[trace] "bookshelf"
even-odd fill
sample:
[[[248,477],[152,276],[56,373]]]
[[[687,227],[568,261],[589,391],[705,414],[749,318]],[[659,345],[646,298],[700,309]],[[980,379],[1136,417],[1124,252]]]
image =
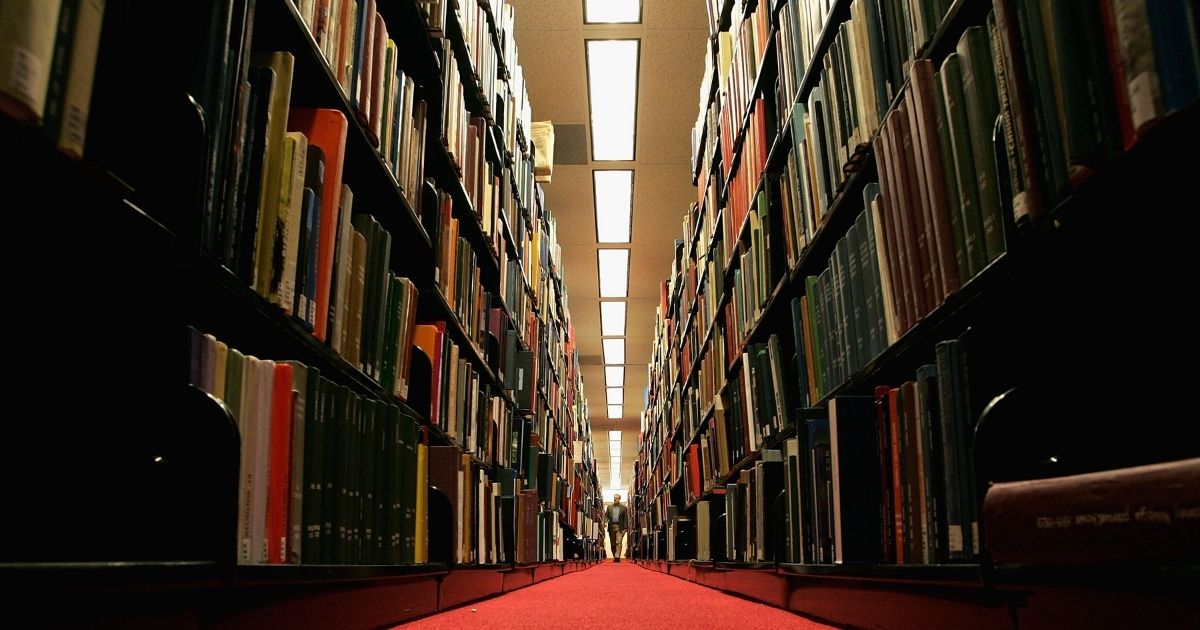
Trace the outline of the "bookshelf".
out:
[[[65,420],[20,428],[11,442],[38,445],[6,463],[6,470],[42,473],[13,498],[30,517],[6,526],[5,534],[26,542],[0,559],[0,573],[48,623],[140,622],[238,627],[260,623],[372,628],[392,624],[587,568],[598,559],[599,489],[553,214],[532,178],[533,146],[523,140],[531,111],[515,49],[511,7],[502,2],[331,1],[327,31],[311,28],[313,2],[232,0],[198,4],[168,27],[146,2],[99,2],[94,82],[83,157],[61,153],[38,121],[0,116],[0,136],[17,161],[1,178],[14,192],[14,233],[55,232],[46,264],[14,281],[13,288],[40,305],[13,320],[24,331],[12,349],[27,359],[17,386],[57,407]],[[319,206],[303,211],[277,182],[286,209],[310,212],[301,252],[313,272],[297,264],[297,282],[329,281],[328,316],[313,304],[309,321],[290,301],[256,286],[247,252],[256,249],[260,191],[271,186],[269,106],[277,93],[286,96],[284,115],[308,107],[345,119],[344,152],[325,152],[325,176],[341,171],[341,197],[324,197],[346,211],[327,244],[316,235]],[[274,518],[280,554],[239,543],[238,536],[182,522],[200,496],[155,496],[129,476],[147,452],[181,472],[231,515],[220,527]],[[222,491],[220,479],[197,476],[188,425],[163,421],[201,413],[166,392],[186,385],[210,418],[235,423],[242,435],[222,452],[238,462],[223,470],[237,482]],[[208,351],[242,355],[274,370],[275,389],[226,390]],[[87,348],[105,346],[104,358],[67,398],[45,377]],[[247,55],[281,51],[290,54],[291,89],[282,90],[282,70],[267,72]],[[239,78],[204,75],[207,54],[247,73],[242,89],[212,88]],[[68,507],[59,492],[91,477],[106,489]],[[430,536],[460,530],[449,557],[430,557]],[[315,516],[278,508],[315,496],[335,506]],[[373,57],[353,53],[369,14],[377,39]],[[310,390],[280,379],[285,360],[293,374],[321,375]],[[90,534],[77,531],[78,509],[105,516]],[[157,512],[162,531],[143,541],[144,518]],[[281,182],[310,175],[279,159]],[[316,494],[278,471],[319,481]],[[437,461],[454,463],[450,479],[433,477]],[[48,601],[71,601],[75,610],[46,613]],[[48,312],[82,315],[74,324],[44,317]],[[323,268],[317,243],[328,245],[332,267]],[[52,288],[53,278],[72,278],[70,291]],[[46,211],[75,218],[47,226]],[[303,183],[319,200],[328,183]],[[248,483],[255,484],[249,502],[234,508]],[[277,239],[289,238],[286,215],[276,226]],[[185,47],[196,59],[157,53]],[[232,30],[209,30],[224,14]],[[313,523],[317,531],[313,556],[306,546]],[[329,322],[323,339],[314,321]]]
[[[1196,615],[1197,558],[1192,547],[1174,556],[1085,568],[992,561],[982,506],[991,485],[1196,458],[1184,430],[1163,419],[1131,431],[1122,417],[1177,413],[1178,402],[1132,394],[1180,388],[1187,377],[1173,371],[1114,368],[1156,362],[1138,340],[1144,330],[1174,330],[1171,292],[1135,290],[1137,307],[1116,306],[1111,297],[1146,283],[1147,273],[1175,280],[1185,239],[1131,209],[1172,206],[1170,189],[1189,176],[1178,158],[1196,136],[1199,112],[1194,63],[1165,61],[1149,70],[1173,85],[1141,123],[1129,125],[1121,50],[1161,55],[1170,12],[1137,14],[1140,3],[1081,5],[1014,0],[769,2],[709,2],[711,35],[692,146],[696,202],[686,211],[673,265],[663,284],[632,496],[632,555],[647,568],[852,627],[1055,627],[1079,605],[1103,607],[1104,615],[1077,614],[1080,625],[1119,626],[1154,608],[1155,624],[1173,628]],[[1083,325],[1111,307],[1123,321],[1098,337]],[[1153,42],[1115,28],[1124,20],[1150,24]],[[1033,407],[1020,392],[1032,383],[1056,393]],[[1093,397],[1099,383],[1117,383],[1146,407],[1121,395]],[[993,79],[960,87],[958,70]],[[990,414],[1000,418],[977,434],[975,421]],[[1086,141],[1076,118],[1095,121]],[[1000,413],[1004,398],[1028,405]]]

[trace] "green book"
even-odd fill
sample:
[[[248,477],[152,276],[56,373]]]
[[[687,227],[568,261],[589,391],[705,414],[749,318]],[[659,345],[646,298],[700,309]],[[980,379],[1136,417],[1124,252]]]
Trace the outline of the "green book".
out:
[[[972,277],[987,265],[987,256],[978,183],[976,175],[971,129],[968,119],[964,86],[964,60],[959,53],[951,53],[942,65],[941,76],[956,182],[959,194],[959,208],[967,267],[965,277]]]
[[[809,321],[812,328],[811,336],[813,343],[811,350],[814,356],[813,365],[814,365],[818,396],[823,396],[828,390],[826,385],[829,381],[825,372],[824,345],[824,340],[826,336],[817,276],[806,276],[805,281],[805,292],[809,299]]]
[[[1031,89],[1032,112],[1036,128],[1036,140],[1039,144],[1043,162],[1042,179],[1046,186],[1048,200],[1052,206],[1060,199],[1066,188],[1066,161],[1063,149],[1063,139],[1057,103],[1053,85],[1053,78],[1059,71],[1055,49],[1047,46],[1046,25],[1050,3],[1032,0],[1015,0],[1015,5],[1025,63],[1023,68],[1027,82]]]
[[[1004,225],[1000,203],[994,144],[992,140],[996,119],[999,113],[999,104],[988,36],[983,27],[976,26],[967,29],[958,44],[957,52],[962,59],[962,70],[963,92],[969,125],[986,255],[988,261],[994,260],[1005,250]]]
[[[946,196],[947,210],[950,220],[956,267],[959,279],[964,283],[971,278],[971,267],[967,256],[961,205],[962,201],[960,194],[955,166],[955,158],[951,139],[950,122],[946,106],[943,82],[940,74],[935,73],[932,87],[934,97],[936,130],[939,141]]]

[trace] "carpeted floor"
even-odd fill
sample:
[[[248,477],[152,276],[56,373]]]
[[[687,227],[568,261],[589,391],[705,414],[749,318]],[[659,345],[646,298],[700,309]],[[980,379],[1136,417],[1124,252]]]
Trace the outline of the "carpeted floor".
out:
[[[832,628],[782,610],[729,595],[629,563],[608,562],[583,571],[553,579],[491,599],[471,604],[396,627],[401,630],[480,628],[495,630],[555,629],[560,630],[668,628],[691,629],[795,629],[814,630]]]

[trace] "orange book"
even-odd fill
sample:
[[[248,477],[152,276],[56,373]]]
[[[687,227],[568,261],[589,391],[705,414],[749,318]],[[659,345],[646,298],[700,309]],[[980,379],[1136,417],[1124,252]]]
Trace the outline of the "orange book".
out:
[[[339,206],[348,122],[342,112],[331,109],[292,109],[289,114],[288,131],[302,132],[309,140],[309,144],[321,148],[325,156],[325,177],[320,196],[320,239],[318,245],[316,312],[313,335],[322,341],[326,341],[329,316],[329,305],[334,253],[337,236]]]
[[[279,361],[274,367],[271,407],[267,513],[267,562],[273,564],[283,564],[288,557],[290,493],[291,452],[293,413],[292,366]]]
[[[428,414],[428,419],[431,425],[440,426],[440,411],[443,341],[445,337],[446,323],[441,321],[418,324],[414,329],[413,346],[428,357],[431,367],[431,380],[430,407]]]

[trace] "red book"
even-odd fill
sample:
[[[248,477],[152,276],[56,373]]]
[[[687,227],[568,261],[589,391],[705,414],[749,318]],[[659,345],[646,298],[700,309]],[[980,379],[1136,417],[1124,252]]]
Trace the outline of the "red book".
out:
[[[1123,147],[1128,151],[1136,141],[1136,136],[1133,126],[1125,73],[1115,19],[1111,2],[1102,2],[1100,5],[1105,37],[1104,37],[1112,76],[1113,94],[1115,100],[1117,115],[1119,121]]]
[[[272,389],[267,512],[267,561],[272,564],[283,564],[288,557],[290,495],[291,489],[291,453],[293,414],[292,365],[280,362],[275,364]]]
[[[904,481],[901,464],[899,422],[899,388],[890,388],[887,399],[889,430],[891,437],[890,445],[891,457],[891,490],[893,525],[894,529],[893,542],[895,549],[895,564],[905,564],[906,559],[905,548],[907,542],[904,536],[904,498],[902,486]]]
[[[330,289],[333,270],[334,247],[337,236],[339,206],[348,122],[342,112],[332,109],[293,109],[289,112],[288,131],[299,131],[308,138],[309,144],[317,146],[324,152],[326,173],[320,196],[320,239],[318,245],[316,312],[313,335],[322,341],[326,340],[329,316]]]
[[[989,488],[983,505],[987,546],[995,562],[1030,564],[1104,564],[1118,562],[1165,562],[1184,565],[1200,560],[1200,458],[1046,479],[995,483]]]
[[[689,480],[689,499],[693,499],[697,498],[703,494],[703,488],[701,478],[701,471],[699,455],[700,444],[691,444],[688,449],[687,459]]]
[[[874,391],[877,416],[878,453],[883,517],[884,562],[889,563],[896,563],[895,524],[894,509],[897,502],[893,494],[893,471],[891,415],[889,399],[892,388],[885,386],[877,386]]]

